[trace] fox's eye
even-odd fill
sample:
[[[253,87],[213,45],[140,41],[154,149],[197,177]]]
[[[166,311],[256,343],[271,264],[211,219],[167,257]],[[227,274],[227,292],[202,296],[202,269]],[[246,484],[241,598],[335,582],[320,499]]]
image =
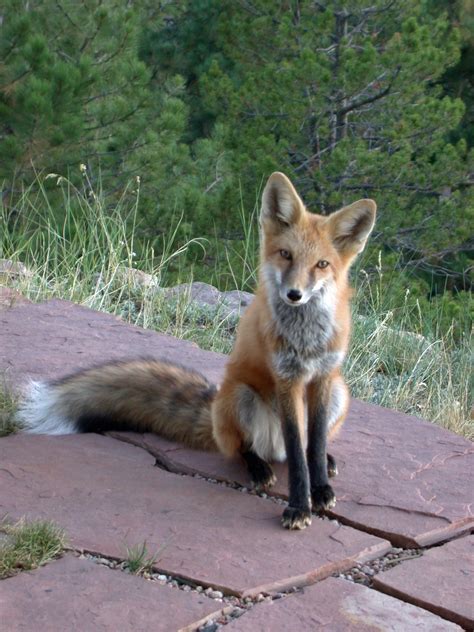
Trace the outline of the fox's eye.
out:
[[[323,269],[329,266],[329,262],[325,260],[321,260],[316,264],[318,268]]]
[[[281,251],[280,249],[280,254],[284,259],[291,260],[292,258],[292,256],[290,252],[282,249]]]

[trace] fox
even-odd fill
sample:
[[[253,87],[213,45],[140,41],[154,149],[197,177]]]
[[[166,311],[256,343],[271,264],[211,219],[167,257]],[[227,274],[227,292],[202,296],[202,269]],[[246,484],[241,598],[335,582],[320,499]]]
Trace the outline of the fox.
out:
[[[349,269],[358,254],[362,252],[375,223],[376,203],[370,199],[361,199],[327,216],[308,211],[287,175],[276,171],[269,177],[262,195],[260,218],[260,255],[259,276],[255,297],[240,319],[234,346],[226,365],[221,385],[217,388],[200,373],[160,359],[141,358],[114,362],[84,369],[55,381],[32,383],[19,408],[18,419],[25,432],[51,434],[121,430],[151,432],[194,449],[217,451],[230,458],[240,458],[245,463],[254,488],[269,489],[277,481],[271,463],[288,461],[288,502],[281,519],[283,527],[293,530],[304,529],[312,523],[312,512],[319,514],[334,507],[337,498],[329,481],[337,473],[337,463],[327,450],[329,441],[335,437],[347,415],[350,394],[341,370],[348,347],[351,327]]]

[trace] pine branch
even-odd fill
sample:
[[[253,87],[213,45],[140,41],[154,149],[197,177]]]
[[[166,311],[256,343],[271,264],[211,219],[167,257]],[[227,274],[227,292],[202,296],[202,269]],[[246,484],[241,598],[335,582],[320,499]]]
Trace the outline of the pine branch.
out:
[[[373,103],[389,94],[400,72],[401,68],[399,65],[394,73],[390,82],[384,89],[370,96],[352,99],[343,107],[338,112],[339,115],[344,115],[354,110],[359,109],[364,106]],[[372,82],[372,84],[377,83],[377,79]],[[364,90],[365,92],[371,84]]]

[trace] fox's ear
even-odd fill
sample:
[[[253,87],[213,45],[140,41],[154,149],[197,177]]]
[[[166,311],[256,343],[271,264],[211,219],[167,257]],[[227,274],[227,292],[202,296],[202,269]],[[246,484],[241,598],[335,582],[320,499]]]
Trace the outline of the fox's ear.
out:
[[[275,172],[269,177],[262,196],[261,221],[269,220],[287,226],[298,222],[304,210],[304,205],[289,179],[282,172]]]
[[[362,199],[330,215],[328,221],[333,242],[336,247],[340,252],[351,255],[355,255],[363,250],[367,240],[374,226],[376,213],[376,203],[370,199]]]

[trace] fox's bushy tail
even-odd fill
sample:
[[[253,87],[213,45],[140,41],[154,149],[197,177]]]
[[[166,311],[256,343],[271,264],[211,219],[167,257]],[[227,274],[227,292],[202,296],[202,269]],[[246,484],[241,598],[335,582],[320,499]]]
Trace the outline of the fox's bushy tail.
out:
[[[24,432],[53,435],[118,430],[129,430],[155,433],[170,440],[182,443],[190,447],[211,450],[217,450],[212,434],[211,405],[217,389],[202,375],[179,366],[156,360],[135,360],[112,363],[83,370],[56,381],[46,382],[32,382],[20,403],[17,418]]]

